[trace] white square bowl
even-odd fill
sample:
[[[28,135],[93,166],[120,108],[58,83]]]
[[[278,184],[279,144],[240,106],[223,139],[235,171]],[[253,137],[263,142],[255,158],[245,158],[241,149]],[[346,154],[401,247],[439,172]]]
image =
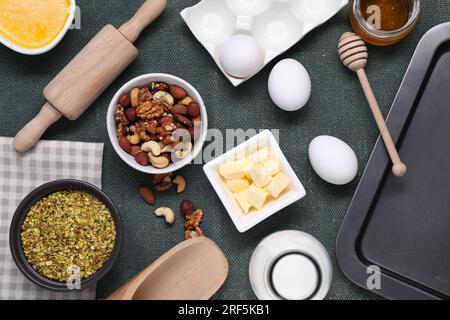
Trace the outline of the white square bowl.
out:
[[[304,197],[306,192],[302,184],[286,159],[277,142],[273,135],[269,130],[265,130],[221,156],[204,165],[203,169],[210,182],[223,204],[239,232],[243,233],[279,211]],[[226,186],[225,181],[219,174],[219,166],[228,162],[243,158],[264,147],[268,147],[274,157],[276,157],[280,163],[281,171],[288,176],[291,182],[287,190],[283,191],[278,199],[270,199],[261,210],[254,210],[247,214],[242,211],[233,194]]]

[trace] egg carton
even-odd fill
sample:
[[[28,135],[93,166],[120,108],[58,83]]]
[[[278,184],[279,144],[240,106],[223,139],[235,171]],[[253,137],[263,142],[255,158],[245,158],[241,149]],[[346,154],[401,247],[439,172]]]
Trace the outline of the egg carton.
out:
[[[180,14],[197,39],[211,55],[221,70],[234,86],[238,86],[250,78],[236,78],[229,75],[225,72],[220,64],[219,56],[220,48],[229,37],[239,34],[245,34],[254,37],[263,49],[265,54],[264,64],[255,74],[261,70],[271,61],[294,45],[312,30],[327,21],[348,4],[348,0],[202,0],[198,4],[183,10]]]

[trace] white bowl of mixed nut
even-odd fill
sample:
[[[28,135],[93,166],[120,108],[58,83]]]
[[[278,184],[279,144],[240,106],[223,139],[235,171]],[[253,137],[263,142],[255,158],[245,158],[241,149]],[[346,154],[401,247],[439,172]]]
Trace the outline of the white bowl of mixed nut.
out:
[[[162,174],[176,171],[190,163],[201,152],[207,133],[207,112],[203,101],[197,90],[186,81],[175,76],[166,74],[146,74],[133,79],[124,85],[116,94],[110,104],[107,116],[107,125],[109,137],[115,150],[122,160],[135,169],[150,174]]]

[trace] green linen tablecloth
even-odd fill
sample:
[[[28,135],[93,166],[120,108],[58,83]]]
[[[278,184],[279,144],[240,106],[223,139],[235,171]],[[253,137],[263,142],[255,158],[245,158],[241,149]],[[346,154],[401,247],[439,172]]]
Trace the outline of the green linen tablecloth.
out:
[[[159,195],[157,205],[177,208],[182,197],[191,199],[205,211],[204,232],[224,250],[229,262],[230,270],[228,280],[214,298],[219,299],[255,299],[248,278],[248,265],[253,249],[262,238],[275,231],[290,229],[302,230],[318,238],[324,245],[332,258],[335,273],[328,299],[372,299],[378,296],[352,284],[339,269],[334,254],[336,235],[376,140],[378,132],[356,77],[341,64],[336,52],[337,41],[342,33],[350,29],[346,9],[314,31],[249,81],[237,88],[233,87],[220,71],[207,52],[193,36],[179,15],[182,8],[196,4],[196,0],[171,0],[164,15],[143,33],[136,44],[140,51],[140,56],[106,91],[78,121],[61,120],[45,134],[44,139],[66,140],[105,143],[103,181],[103,189],[120,208],[124,226],[124,239],[119,259],[114,268],[98,285],[97,297],[103,299],[134,275],[183,239],[183,221],[179,217],[171,228],[153,214],[154,209],[143,202],[136,191],[140,183],[149,181],[150,177],[133,170],[119,159],[108,140],[106,125],[106,111],[112,97],[121,85],[132,78],[145,73],[164,72],[184,78],[197,88],[205,100],[209,117],[209,127],[222,130],[237,128],[280,129],[280,145],[290,163],[307,190],[307,196],[244,234],[238,232],[202,171],[201,165],[191,165],[181,171],[188,183],[187,191],[180,197],[175,191]],[[81,11],[81,29],[71,30],[57,47],[50,52],[39,56],[23,56],[0,45],[0,107],[1,113],[0,136],[12,136],[37,113],[45,101],[41,93],[42,89],[107,22],[119,27],[137,9],[143,0],[78,0]],[[369,47],[370,55],[367,71],[383,112],[387,114],[418,41],[429,28],[449,20],[450,4],[448,0],[422,1],[421,19],[413,33],[401,43],[387,48]],[[358,155],[360,168],[358,178],[347,186],[339,187],[328,184],[315,175],[309,163],[307,152],[309,143],[314,137],[325,134],[335,136],[347,142]],[[282,58],[294,58],[301,62],[310,73],[313,87],[311,99],[304,109],[295,113],[286,113],[274,106],[269,97],[266,84],[271,67]]]

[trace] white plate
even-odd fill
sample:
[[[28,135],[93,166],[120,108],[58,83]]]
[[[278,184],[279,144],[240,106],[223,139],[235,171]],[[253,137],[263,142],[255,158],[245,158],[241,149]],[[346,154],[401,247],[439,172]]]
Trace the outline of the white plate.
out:
[[[51,50],[61,41],[69,29],[73,21],[75,16],[76,6],[75,0],[70,1],[69,15],[64,26],[56,38],[51,42],[45,46],[40,48],[26,48],[18,45],[0,34],[0,43],[13,50],[20,53],[28,55],[37,55],[42,54]]]
[[[235,87],[252,77],[242,79],[233,77],[225,73],[219,62],[219,53],[221,45],[231,36],[238,34],[246,34],[254,37],[265,51],[265,57],[264,66],[294,45],[313,29],[324,23],[348,4],[348,0],[203,0],[196,5],[182,10],[181,15],[194,35],[198,39],[211,55],[221,70]]]
[[[305,189],[289,164],[274,137],[269,130],[265,130],[221,156],[207,163],[203,168],[205,173],[214,189],[221,200],[237,229],[241,232],[245,232],[269,217],[286,207],[302,198],[306,195]],[[227,162],[242,158],[264,147],[268,147],[274,156],[279,160],[282,172],[288,176],[291,182],[289,188],[281,194],[278,199],[273,199],[268,201],[261,210],[251,211],[246,216],[240,207],[231,191],[228,190],[223,179],[218,172],[219,166]]]

